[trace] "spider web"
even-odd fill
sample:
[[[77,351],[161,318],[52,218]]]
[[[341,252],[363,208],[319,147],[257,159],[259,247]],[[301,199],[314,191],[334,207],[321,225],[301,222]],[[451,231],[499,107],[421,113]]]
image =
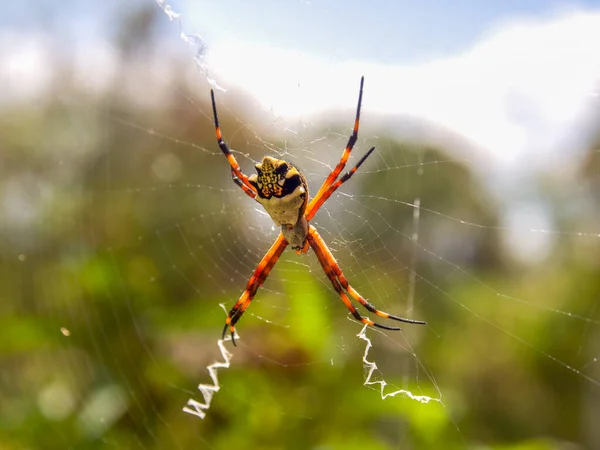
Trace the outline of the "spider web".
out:
[[[130,44],[110,82],[98,83],[91,72],[76,72],[74,86],[58,90],[39,124],[34,116],[23,120],[17,146],[46,149],[5,165],[2,233],[6,291],[22,297],[23,303],[5,302],[6,364],[2,429],[15,431],[8,443],[40,445],[38,433],[56,442],[83,447],[196,448],[287,446],[294,438],[304,448],[320,445],[366,448],[461,448],[479,443],[554,446],[570,440],[592,448],[600,439],[594,426],[600,388],[599,356],[597,196],[581,182],[579,169],[589,157],[588,179],[597,181],[597,150],[569,155],[558,176],[549,171],[528,185],[528,196],[511,188],[531,160],[518,160],[511,177],[504,179],[463,148],[472,145],[445,131],[430,136],[430,124],[412,117],[400,122],[374,111],[377,81],[366,76],[361,129],[349,167],[373,144],[378,149],[347,184],[328,201],[313,220],[353,287],[381,310],[429,322],[426,327],[404,324],[402,333],[368,329],[352,320],[311,252],[301,256],[286,250],[239,323],[238,347],[218,341],[227,309],[237,300],[256,265],[279,233],[263,210],[231,182],[229,168],[215,141],[207,90],[215,86],[224,136],[247,175],[266,153],[293,162],[305,173],[313,194],[340,157],[352,125],[359,78],[351,75],[339,109],[289,120],[215,73],[205,58],[211,39],[198,36],[167,2],[159,1],[152,13],[122,17],[131,33],[120,40]],[[299,75],[298,96],[310,95]],[[292,428],[303,428],[307,436],[297,436]],[[33,128],[43,137],[26,138]],[[151,28],[166,27],[156,38]],[[559,160],[550,150],[542,158]]]

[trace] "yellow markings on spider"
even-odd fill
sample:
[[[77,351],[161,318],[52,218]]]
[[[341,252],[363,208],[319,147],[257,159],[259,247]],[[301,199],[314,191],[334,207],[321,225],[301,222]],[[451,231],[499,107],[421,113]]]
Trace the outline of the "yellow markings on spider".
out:
[[[339,177],[357,140],[358,135],[364,80],[362,76],[360,84],[359,96],[353,130],[339,162],[323,183],[314,198],[309,201],[308,185],[305,177],[292,163],[265,155],[262,162],[255,165],[257,173],[247,177],[241,170],[235,158],[222,137],[218,119],[214,93],[211,89],[211,97],[217,140],[219,147],[228,160],[233,180],[248,196],[260,203],[276,225],[282,227],[278,237],[256,268],[240,298],[229,311],[223,331],[223,338],[229,329],[234,346],[235,326],[265,280],[285,248],[289,245],[299,253],[305,253],[312,248],[323,270],[343,302],[356,320],[367,325],[389,330],[400,330],[400,328],[381,324],[362,316],[353,304],[348,295],[369,311],[380,317],[413,324],[425,324],[426,322],[399,317],[379,310],[359,294],[347,281],[334,257],[314,226],[310,225],[310,221],[321,207],[340,186],[350,179],[375,148],[369,149],[353,167],[349,172]]]

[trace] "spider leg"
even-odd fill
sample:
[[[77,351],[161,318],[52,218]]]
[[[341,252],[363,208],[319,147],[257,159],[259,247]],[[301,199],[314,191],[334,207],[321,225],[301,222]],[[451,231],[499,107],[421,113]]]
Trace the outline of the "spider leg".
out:
[[[311,220],[319,209],[332,194],[344,183],[349,180],[362,164],[375,149],[373,146],[358,162],[354,167],[338,180],[330,186],[326,191],[315,197],[307,207],[306,220]]]
[[[217,112],[216,104],[213,90],[211,88],[211,98],[214,118],[216,134],[219,147],[226,157],[231,167],[233,181],[241,187],[248,196],[254,199],[257,195],[254,187],[249,183],[248,178],[241,170],[239,164],[222,138]]]
[[[358,102],[357,107],[355,120],[352,134],[349,138],[348,142],[340,160],[337,165],[324,182],[318,192],[317,196],[324,191],[327,190],[343,169],[357,140],[359,127],[364,80],[364,75],[361,79]]]
[[[396,320],[402,322],[416,324],[426,324],[426,322],[417,320],[409,319],[387,313],[379,310],[373,305],[365,299],[353,288],[349,285],[346,279],[338,265],[333,268],[336,273],[339,280],[342,286],[350,295],[368,310],[372,312],[381,317]]]
[[[391,319],[403,322],[418,324],[426,324],[426,322],[403,318],[379,310],[365,299],[353,288],[349,284],[337,262],[328,248],[322,238],[314,227],[310,226],[307,238],[321,265],[325,273],[349,310],[356,320],[368,325],[390,330],[401,330],[397,327],[392,327],[374,322],[360,314],[354,306],[344,291],[345,290],[355,299],[368,310],[383,318]]]
[[[343,169],[357,140],[359,127],[364,80],[364,76],[361,78],[359,94],[355,120],[352,134],[350,136],[345,149],[337,165],[322,184],[319,190],[308,206],[308,211],[312,211],[319,198],[327,191],[337,178]]]
[[[264,282],[275,264],[288,244],[281,233],[260,262],[248,282],[246,288],[238,300],[229,312],[226,321],[223,331],[222,338],[223,340],[229,327],[233,344],[235,345],[235,325],[250,304],[259,288]]]
[[[256,195],[256,193],[251,189],[246,186],[237,176],[232,167],[232,172],[231,170],[233,180],[247,195],[253,199],[255,199]]]

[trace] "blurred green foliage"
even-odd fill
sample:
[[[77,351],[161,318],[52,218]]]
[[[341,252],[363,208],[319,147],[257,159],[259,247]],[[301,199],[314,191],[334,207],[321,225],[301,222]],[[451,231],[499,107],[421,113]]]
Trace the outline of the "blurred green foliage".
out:
[[[204,421],[181,412],[188,399],[203,400],[196,386],[209,381],[206,366],[220,358],[216,344],[225,316],[219,304],[233,305],[257,262],[275,235],[266,225],[251,223],[253,205],[230,180],[227,164],[216,146],[204,84],[190,90],[183,77],[171,80],[171,91],[159,105],[149,105],[129,94],[127,76],[151,90],[156,80],[127,63],[133,51],[139,58],[153,46],[134,45],[132,33],[118,36],[123,53],[122,75],[99,97],[81,89],[76,80],[60,79],[42,101],[5,105],[0,112],[0,196],[4,202],[0,233],[0,364],[0,447],[4,449],[43,448],[161,448],[309,449],[487,448],[519,450],[599,447],[599,326],[600,264],[598,239],[576,235],[577,229],[598,233],[599,151],[593,144],[575,179],[540,180],[539,188],[557,218],[569,216],[565,234],[556,233],[552,253],[542,265],[524,266],[507,256],[501,242],[501,212],[469,165],[454,161],[445,150],[383,138],[376,141],[378,156],[352,182],[352,196],[331,198],[342,206],[315,218],[352,283],[366,296],[403,315],[415,289],[414,316],[428,321],[427,328],[405,327],[405,334],[369,333],[375,345],[368,359],[377,363],[390,391],[400,387],[443,400],[424,405],[401,396],[381,400],[378,391],[363,386],[362,342],[355,337],[360,328],[345,318],[346,312],[312,257],[286,252],[251,308],[263,321],[248,313],[240,323],[241,339],[230,368],[218,373],[222,384]],[[230,94],[222,111],[222,126],[231,147],[249,155],[237,154],[246,171],[269,150],[257,132],[243,125],[254,120]],[[570,214],[570,204],[552,195],[570,181],[584,192],[585,207]],[[422,205],[418,242],[412,241],[415,197]],[[180,171],[170,179],[157,160]],[[153,27],[151,17],[126,26]],[[337,158],[337,141],[326,148]],[[314,191],[321,178],[308,180]]]

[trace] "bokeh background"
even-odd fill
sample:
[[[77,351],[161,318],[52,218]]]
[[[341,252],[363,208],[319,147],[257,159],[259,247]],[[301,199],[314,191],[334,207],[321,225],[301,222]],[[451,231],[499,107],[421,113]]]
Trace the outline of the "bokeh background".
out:
[[[600,192],[599,57],[596,52],[600,12],[593,3],[563,7],[546,2],[456,4],[451,8],[439,2],[346,4],[341,2],[171,2],[180,17],[168,16],[166,2],[39,2],[0,6],[0,259],[0,449],[74,448],[405,449],[591,449],[600,447]],[[366,332],[374,345],[367,358],[379,367],[373,379],[387,381],[386,393],[402,389],[434,399],[425,405],[400,395],[382,400],[378,388],[364,386],[364,342],[355,336],[362,328],[351,320],[313,256],[286,251],[239,325],[240,339],[229,368],[219,372],[220,387],[203,421],[182,411],[189,399],[204,400],[196,385],[211,382],[206,367],[222,358],[217,346],[226,312],[241,293],[252,271],[277,234],[268,217],[232,183],[227,163],[216,145],[208,92],[215,87],[224,135],[246,174],[266,153],[294,161],[306,174],[312,193],[338,160],[351,128],[360,76],[366,76],[361,133],[351,163],[374,144],[378,149],[314,220],[352,285],[373,303],[390,312],[427,321],[427,327],[405,325],[402,332]]]

